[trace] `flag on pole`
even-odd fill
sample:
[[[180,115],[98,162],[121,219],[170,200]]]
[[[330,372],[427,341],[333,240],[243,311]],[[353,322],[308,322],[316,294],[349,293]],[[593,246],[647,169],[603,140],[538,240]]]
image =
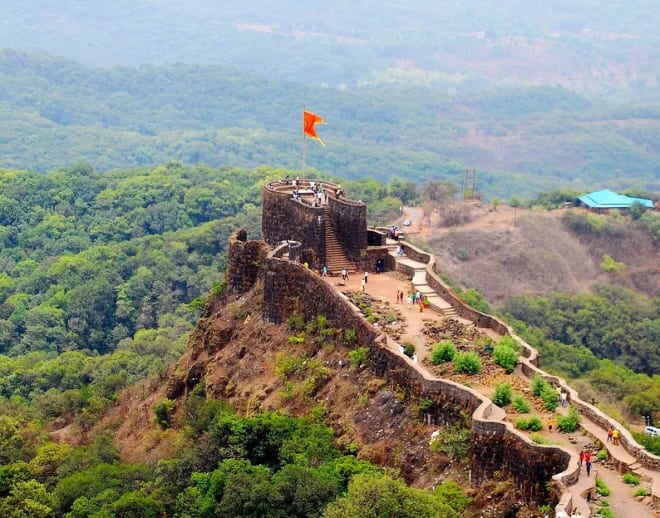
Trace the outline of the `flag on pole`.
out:
[[[325,145],[321,139],[316,132],[315,127],[316,124],[325,124],[324,119],[320,116],[306,110],[304,111],[303,134],[318,141],[321,145],[325,147]]]

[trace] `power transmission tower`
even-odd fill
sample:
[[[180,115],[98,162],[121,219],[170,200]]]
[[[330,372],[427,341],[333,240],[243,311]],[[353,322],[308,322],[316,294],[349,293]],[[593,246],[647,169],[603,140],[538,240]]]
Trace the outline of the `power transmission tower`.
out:
[[[463,196],[464,200],[472,200],[476,198],[477,188],[477,178],[476,169],[465,169],[464,173],[463,188]]]

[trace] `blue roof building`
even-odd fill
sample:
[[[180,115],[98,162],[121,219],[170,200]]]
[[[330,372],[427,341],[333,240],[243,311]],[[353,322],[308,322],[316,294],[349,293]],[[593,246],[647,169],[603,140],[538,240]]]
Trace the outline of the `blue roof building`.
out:
[[[630,208],[635,202],[639,203],[645,208],[650,209],[654,209],[654,202],[650,199],[631,197],[613,192],[606,189],[584,195],[578,198],[580,202],[591,209],[621,209],[625,210]]]

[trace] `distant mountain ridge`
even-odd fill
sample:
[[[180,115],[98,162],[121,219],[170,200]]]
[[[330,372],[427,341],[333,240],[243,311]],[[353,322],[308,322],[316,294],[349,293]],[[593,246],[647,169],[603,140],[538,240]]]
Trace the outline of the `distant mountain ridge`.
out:
[[[423,86],[386,84],[347,91],[274,81],[225,67],[203,67],[183,64],[155,67],[91,69],[72,62],[43,55],[0,50],[0,109],[5,123],[0,129],[0,167],[50,171],[83,161],[100,171],[173,162],[252,168],[263,164],[290,169],[302,167],[302,106],[320,113],[328,122],[322,133],[328,147],[306,146],[306,166],[346,178],[375,177],[385,180],[405,177],[421,184],[430,178],[449,179],[460,185],[465,168],[479,168],[479,190],[484,197],[532,196],[569,183],[579,189],[634,187],[660,191],[659,109],[653,105],[614,106],[592,101],[560,87],[513,87],[481,93],[439,94],[438,90]]]

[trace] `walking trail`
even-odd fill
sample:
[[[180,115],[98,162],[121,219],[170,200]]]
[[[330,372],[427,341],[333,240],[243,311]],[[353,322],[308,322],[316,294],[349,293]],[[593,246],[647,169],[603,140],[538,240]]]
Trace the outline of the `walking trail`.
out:
[[[581,415],[580,427],[576,432],[569,434],[544,430],[541,435],[553,442],[577,453],[587,445],[595,449],[606,449],[615,462],[600,463],[594,459],[591,475],[587,476],[584,466],[577,484],[569,487],[573,504],[585,517],[592,516],[599,505],[592,499],[597,495],[594,490],[596,475],[611,489],[611,493],[606,499],[615,516],[625,518],[660,517],[660,512],[649,507],[649,499],[634,498],[635,488],[623,483],[620,474],[613,468],[613,464],[627,467],[626,471],[639,475],[643,482],[637,487],[645,487],[654,495],[660,494],[660,472],[644,468],[621,446],[607,442],[607,432],[585,416]],[[399,344],[407,341],[415,344],[417,356],[414,366],[428,378],[438,378],[423,363],[430,353],[431,348],[423,331],[428,324],[450,317],[468,326],[475,326],[471,321],[458,317],[450,304],[437,294],[426,282],[426,265],[395,254],[396,242],[388,240],[391,255],[397,262],[415,271],[411,280],[399,272],[370,273],[364,291],[376,299],[397,306],[405,319],[403,334],[397,343],[388,337],[388,345],[392,351],[402,355]],[[419,306],[396,302],[396,293],[400,290],[407,294],[417,289],[430,300],[431,308],[419,312]],[[351,273],[346,282],[338,282],[336,277],[326,279],[343,291],[359,292],[362,288],[363,273]],[[496,341],[501,337],[491,329],[477,328]],[[558,407],[558,412],[567,413],[571,403],[565,408]],[[492,390],[482,388],[484,395],[490,397]],[[587,496],[593,501],[587,503]]]

